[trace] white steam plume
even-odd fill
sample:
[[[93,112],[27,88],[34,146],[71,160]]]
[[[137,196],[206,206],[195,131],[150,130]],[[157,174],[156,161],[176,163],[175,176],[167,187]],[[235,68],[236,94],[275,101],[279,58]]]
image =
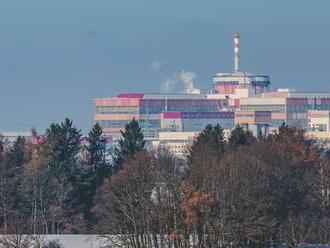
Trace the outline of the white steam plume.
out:
[[[176,91],[179,84],[182,84],[183,92],[186,93],[195,93],[199,90],[195,88],[194,87],[194,80],[197,76],[196,73],[188,71],[183,70],[179,73],[176,73],[166,80],[161,84],[161,92],[166,93],[170,93]]]
[[[195,91],[196,89],[194,87],[194,80],[197,76],[196,73],[183,70],[182,70],[180,74],[180,78],[183,83],[184,91],[186,93],[191,93]]]
[[[162,82],[161,87],[161,89],[160,89],[162,93],[169,93],[173,92],[175,88],[179,81],[178,76],[174,74],[173,76]]]

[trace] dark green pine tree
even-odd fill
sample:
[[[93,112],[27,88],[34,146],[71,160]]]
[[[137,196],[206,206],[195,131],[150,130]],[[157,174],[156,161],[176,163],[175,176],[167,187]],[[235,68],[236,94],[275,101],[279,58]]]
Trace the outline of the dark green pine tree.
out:
[[[113,157],[113,168],[112,173],[116,173],[119,169],[121,169],[123,163],[125,159],[129,159],[134,157],[134,155],[138,152],[146,149],[146,142],[143,135],[142,131],[137,121],[133,118],[129,123],[125,125],[125,130],[120,132],[122,137],[121,137],[118,142],[118,147],[115,149]]]
[[[77,166],[77,156],[80,150],[80,146],[81,134],[80,130],[74,127],[72,121],[67,118],[61,124],[53,123],[46,131],[46,137],[44,145],[44,150],[46,154],[49,158],[49,165],[55,174],[57,176],[61,176],[70,177],[70,178]]]
[[[49,183],[52,187],[52,192],[50,192],[51,203],[52,207],[57,209],[57,210],[53,217],[52,229],[51,233],[58,233],[70,226],[72,227],[72,223],[75,221],[74,217],[78,211],[78,202],[77,197],[75,194],[75,190],[77,182],[77,172],[79,171],[78,156],[80,150],[81,132],[75,127],[70,119],[66,118],[61,124],[54,123],[47,129],[43,145],[43,149],[44,155],[47,159],[48,169],[48,175],[50,179]]]
[[[26,141],[24,137],[19,136],[15,141],[8,154],[10,162],[11,163],[13,167],[17,167],[18,168],[24,166],[27,161],[27,159],[25,157],[25,145]]]
[[[18,137],[10,148],[5,149],[1,140],[0,144],[0,166],[1,176],[0,180],[1,184],[1,194],[0,220],[6,230],[7,222],[13,222],[13,221],[21,219],[28,210],[27,206],[23,202],[23,197],[21,191],[21,182],[23,169],[26,164],[25,153],[25,139],[22,137]]]
[[[205,127],[205,128],[199,135],[192,145],[189,149],[187,156],[189,165],[197,154],[204,150],[211,149],[219,156],[221,156],[224,152],[226,148],[226,142],[224,138],[223,128],[221,128],[219,124],[213,126],[210,124]]]
[[[98,187],[102,184],[104,178],[108,176],[110,172],[110,168],[106,161],[106,139],[103,134],[101,126],[97,122],[90,132],[87,138],[88,143],[85,147],[87,152],[87,164],[90,168],[90,169],[95,175],[95,186]]]
[[[109,165],[106,161],[106,139],[103,134],[101,126],[97,122],[91,130],[88,135],[87,139],[88,143],[85,147],[86,151],[86,159],[84,167],[80,171],[77,176],[79,177],[78,180],[77,194],[79,198],[79,201],[83,208],[84,217],[87,222],[92,222],[92,217],[91,210],[94,205],[94,199],[98,200],[99,194],[99,188],[102,184],[105,178],[110,175],[111,170]]]
[[[15,141],[13,145],[7,154],[7,160],[6,162],[8,166],[9,175],[8,175],[13,185],[12,189],[12,193],[14,212],[14,216],[18,219],[23,212],[27,210],[26,206],[23,201],[23,198],[21,190],[22,185],[21,184],[22,174],[24,167],[28,162],[25,150],[26,141],[24,137],[19,136]]]
[[[255,141],[256,139],[253,134],[252,131],[246,128],[242,125],[236,125],[234,129],[232,131],[230,136],[228,140],[228,144],[230,149],[235,149],[240,146],[243,145],[248,145]]]

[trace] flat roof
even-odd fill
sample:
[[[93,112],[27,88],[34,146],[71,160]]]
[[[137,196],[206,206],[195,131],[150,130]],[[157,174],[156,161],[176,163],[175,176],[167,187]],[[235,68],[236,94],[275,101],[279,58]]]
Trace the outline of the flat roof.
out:
[[[105,99],[127,98],[138,99],[208,99],[206,94],[197,94],[179,93],[121,93],[116,96],[112,97],[106,97],[94,98],[94,100]]]
[[[218,73],[214,74],[215,78],[216,76],[221,77],[268,77],[269,79],[269,76],[264,74],[254,73],[243,72],[239,71],[240,72],[224,73]]]

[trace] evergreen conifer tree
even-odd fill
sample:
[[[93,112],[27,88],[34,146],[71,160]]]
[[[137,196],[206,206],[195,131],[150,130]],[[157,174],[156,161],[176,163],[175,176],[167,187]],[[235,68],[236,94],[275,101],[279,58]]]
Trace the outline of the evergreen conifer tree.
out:
[[[91,171],[93,171],[95,175],[95,180],[94,178],[95,184],[98,188],[99,187],[103,180],[109,173],[109,167],[107,163],[105,158],[106,156],[106,139],[103,135],[102,128],[97,122],[93,127],[91,131],[89,133],[87,139],[88,143],[85,147],[87,152],[87,163],[89,166]]]
[[[52,187],[51,198],[50,202],[51,208],[56,209],[52,214],[53,221],[51,233],[58,233],[64,230],[72,223],[78,209],[78,202],[75,189],[77,187],[78,157],[80,151],[81,131],[74,127],[72,121],[67,118],[61,124],[53,123],[46,131],[43,148],[43,154],[47,159],[48,173]]]
[[[113,173],[117,172],[122,166],[123,163],[125,159],[129,159],[133,158],[136,153],[138,152],[146,149],[146,142],[143,135],[142,131],[137,121],[133,118],[127,125],[126,123],[125,130],[120,132],[122,137],[121,137],[118,142],[118,147],[115,149],[113,157]]]
[[[3,218],[3,223],[6,230],[8,223],[20,218],[27,209],[25,205],[23,204],[20,189],[22,172],[26,163],[25,154],[25,138],[19,136],[14,142],[12,146],[6,149],[5,150],[1,141],[0,150],[1,155],[0,161],[1,175],[0,184],[2,185],[1,189],[0,198],[3,203],[0,208],[1,215]]]
[[[226,142],[224,138],[223,128],[221,128],[219,124],[213,126],[209,124],[205,128],[199,135],[192,145],[189,149],[187,156],[188,158],[188,163],[191,164],[195,156],[199,153],[205,149],[211,149],[217,154],[220,156],[223,154],[226,148]]]
[[[26,141],[24,137],[19,136],[14,142],[12,147],[9,150],[6,155],[6,159],[7,169],[8,175],[7,176],[10,181],[7,181],[10,183],[12,203],[13,205],[13,214],[14,218],[19,218],[24,211],[28,211],[23,201],[23,197],[20,191],[21,187],[22,173],[24,168],[28,161],[27,157],[25,153],[25,149]]]
[[[78,187],[77,188],[77,195],[79,199],[80,204],[82,205],[84,217],[87,222],[92,222],[91,210],[94,204],[94,198],[99,199],[99,193],[98,189],[102,184],[105,178],[110,175],[110,167],[106,161],[106,139],[103,135],[102,128],[97,122],[89,133],[87,138],[88,144],[85,145],[86,153],[86,160],[82,169],[77,174],[78,179],[77,180]]]
[[[240,146],[242,145],[246,145],[251,144],[254,140],[255,142],[255,138],[253,135],[252,131],[246,128],[245,129],[243,125],[236,125],[234,129],[232,131],[230,136],[228,140],[228,144],[231,149],[235,149]]]

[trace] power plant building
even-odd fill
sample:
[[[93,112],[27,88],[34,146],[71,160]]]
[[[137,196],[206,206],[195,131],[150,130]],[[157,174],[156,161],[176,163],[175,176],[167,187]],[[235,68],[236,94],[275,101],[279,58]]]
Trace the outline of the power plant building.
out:
[[[254,74],[243,72],[236,72],[232,73],[221,73],[215,74],[213,81],[214,88],[217,93],[226,95],[235,94],[235,89],[252,89],[255,94],[266,92],[269,91],[270,85],[270,80],[269,76]]]
[[[271,111],[271,119],[270,126],[274,127],[278,127],[284,122],[289,125],[294,126],[298,126],[302,128],[307,129],[308,124],[307,119],[309,109],[310,110],[330,110],[330,93],[306,93],[286,91],[278,90],[280,91],[276,91],[264,93],[257,97],[253,97],[241,99],[239,109],[242,110]]]
[[[234,73],[219,73],[215,74],[213,81],[214,89],[217,93],[226,95],[235,94],[235,89],[252,89],[256,94],[264,92],[269,91],[270,85],[270,80],[269,76],[249,73],[240,71],[239,61],[240,59],[240,37],[238,33],[234,33],[233,46],[234,55],[233,53],[234,63]]]
[[[158,137],[158,132],[162,130],[185,131],[193,132],[202,130],[208,123],[213,124],[219,124],[225,126],[232,127],[234,123],[234,114],[229,112],[223,111],[228,105],[228,99],[208,99],[206,95],[200,94],[121,94],[114,98],[94,99],[95,121],[103,127],[104,133],[116,139],[120,136],[120,132],[125,126],[129,122],[134,118],[138,121],[147,139],[154,139]]]
[[[284,122],[289,125],[295,125],[306,129],[310,128],[309,117],[313,110],[330,111],[330,93],[303,93],[286,89],[270,90],[271,81],[268,75],[243,72],[239,68],[240,46],[239,34],[234,34],[234,71],[230,73],[215,73],[213,80],[213,91],[204,91],[195,89],[194,92],[176,93],[124,93],[111,98],[100,98],[94,99],[94,109],[95,113],[94,120],[102,126],[104,133],[114,141],[121,135],[120,131],[134,118],[138,121],[147,140],[156,142],[161,136],[163,141],[159,143],[163,146],[167,139],[173,141],[175,134],[169,133],[180,133],[180,137],[188,137],[203,130],[207,124],[218,124],[228,131],[238,124],[242,124],[253,130],[255,134],[267,134],[278,127]]]

